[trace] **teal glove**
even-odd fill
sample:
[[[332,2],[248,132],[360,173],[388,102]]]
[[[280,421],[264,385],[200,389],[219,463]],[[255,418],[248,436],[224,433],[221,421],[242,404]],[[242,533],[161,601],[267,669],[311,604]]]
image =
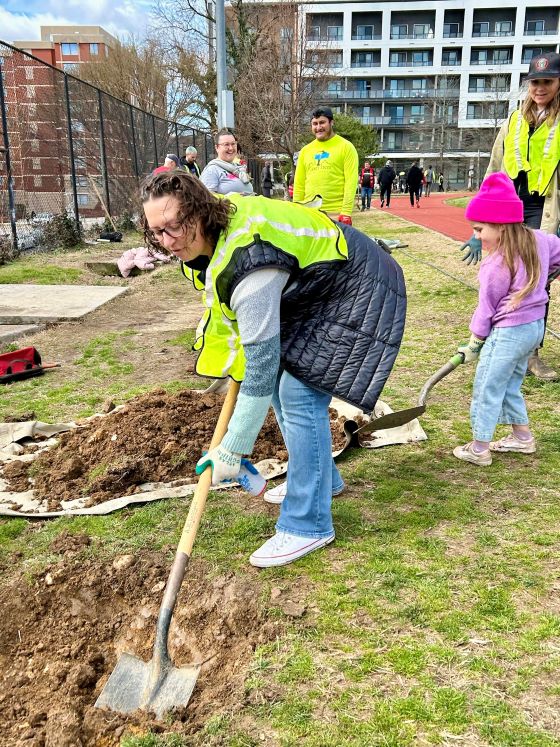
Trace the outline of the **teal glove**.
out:
[[[460,251],[468,250],[462,258],[462,261],[466,261],[468,266],[472,263],[476,265],[482,259],[482,245],[481,240],[476,238],[474,234],[471,238],[460,247]]]
[[[472,333],[469,342],[458,347],[457,352],[463,355],[464,357],[463,363],[469,363],[477,360],[481,349],[485,341],[478,338]]]
[[[216,486],[222,482],[236,479],[240,472],[241,460],[241,455],[231,451],[223,446],[219,445],[200,458],[197,463],[195,471],[197,475],[202,474],[208,466],[212,466],[212,485]]]

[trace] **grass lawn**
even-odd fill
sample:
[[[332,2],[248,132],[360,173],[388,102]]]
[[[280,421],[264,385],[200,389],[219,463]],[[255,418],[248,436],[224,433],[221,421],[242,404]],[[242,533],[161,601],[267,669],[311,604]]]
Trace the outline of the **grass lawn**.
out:
[[[470,197],[463,197],[451,199],[446,201],[446,204],[457,207],[465,208],[472,198]]]
[[[513,747],[560,747],[560,592],[559,572],[560,509],[557,478],[560,473],[559,383],[543,383],[529,377],[523,386],[539,449],[535,456],[496,455],[492,467],[479,468],[454,459],[452,448],[470,439],[468,412],[474,367],[463,365],[434,388],[422,422],[428,441],[374,450],[352,450],[341,458],[340,468],[349,490],[333,502],[337,543],[290,566],[259,573],[265,601],[274,587],[301,589],[307,613],[286,623],[284,636],[258,648],[246,665],[245,700],[235,712],[216,712],[195,740],[175,734],[140,734],[123,736],[122,747],[181,747],[194,744],[239,747],[411,747],[450,745]],[[468,323],[476,302],[476,292],[425,263],[434,264],[466,283],[477,285],[475,269],[462,266],[456,243],[390,215],[376,211],[355,217],[355,226],[373,235],[404,238],[407,253],[394,252],[406,275],[409,303],[405,340],[382,397],[395,409],[412,406],[425,380],[453,355],[458,343],[468,338]],[[58,559],[50,545],[61,531],[86,532],[95,540],[84,552],[110,558],[120,553],[152,550],[178,538],[185,514],[185,501],[171,500],[102,517],[66,518],[43,523],[0,519],[0,559],[4,579],[23,568],[30,577]],[[54,413],[44,402],[54,401],[59,422],[87,411],[98,401],[99,376],[105,376],[114,391],[130,396],[146,387],[138,363],[128,363],[128,349],[137,343],[135,320],[122,324],[113,333],[93,334],[76,352],[74,377],[79,384],[79,402],[71,378],[62,393],[53,376],[6,387],[0,393],[0,415],[23,409]],[[216,573],[247,574],[247,557],[273,530],[274,521],[228,493],[213,493],[195,545],[195,554],[208,560]],[[171,306],[181,302],[176,269],[168,268],[150,280]],[[548,325],[560,330],[559,293],[555,288]],[[548,337],[546,359],[560,366],[560,344]],[[188,345],[193,335],[186,331],[167,340],[167,347]],[[28,257],[24,266],[39,262],[45,273],[44,258]],[[176,380],[162,378],[161,385],[181,386]]]

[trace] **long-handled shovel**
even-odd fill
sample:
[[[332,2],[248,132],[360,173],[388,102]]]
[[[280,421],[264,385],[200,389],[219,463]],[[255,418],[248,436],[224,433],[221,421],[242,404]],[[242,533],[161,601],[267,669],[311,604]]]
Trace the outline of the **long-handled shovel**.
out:
[[[464,360],[464,355],[461,353],[457,353],[443,366],[437,371],[427,380],[422,389],[418,398],[418,405],[415,407],[387,414],[371,421],[354,432],[355,436],[375,431],[397,427],[408,423],[423,414],[426,410],[426,401],[429,393],[433,386],[461,364]]]
[[[168,652],[168,637],[170,624],[177,598],[185,573],[211,484],[211,468],[207,468],[200,477],[194,493],[165,590],[158,618],[152,659],[147,663],[133,655],[123,653],[94,706],[128,714],[139,709],[153,711],[160,719],[172,708],[185,706],[189,701],[200,670],[200,664],[193,664],[179,668],[174,667]],[[217,446],[225,435],[235,404],[240,385],[232,380],[213,435],[210,448]]]

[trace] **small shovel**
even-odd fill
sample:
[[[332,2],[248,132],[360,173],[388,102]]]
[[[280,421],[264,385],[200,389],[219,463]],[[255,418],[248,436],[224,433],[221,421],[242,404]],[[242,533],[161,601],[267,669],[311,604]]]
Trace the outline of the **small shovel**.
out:
[[[94,706],[126,714],[140,709],[155,712],[158,719],[162,719],[166,713],[175,707],[184,707],[189,701],[202,664],[193,664],[179,668],[174,667],[168,652],[168,637],[170,624],[179,591],[184,577],[211,484],[212,475],[211,468],[207,468],[198,481],[166,586],[158,617],[152,659],[147,663],[131,654],[123,653]],[[235,404],[240,385],[232,380],[211,441],[210,448],[217,446],[225,435]]]
[[[418,405],[415,407],[387,414],[373,420],[356,430],[352,436],[356,437],[359,435],[379,430],[383,430],[396,427],[401,426],[410,422],[421,415],[426,411],[426,401],[429,393],[433,386],[461,364],[465,361],[463,353],[457,353],[443,366],[427,380],[422,389],[418,398]]]

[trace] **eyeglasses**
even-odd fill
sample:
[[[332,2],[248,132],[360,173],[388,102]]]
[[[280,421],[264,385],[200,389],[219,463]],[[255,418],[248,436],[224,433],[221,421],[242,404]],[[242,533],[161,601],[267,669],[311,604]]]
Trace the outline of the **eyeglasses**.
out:
[[[163,234],[167,234],[170,238],[177,238],[184,234],[184,224],[175,224],[177,225],[167,226],[161,229],[149,229],[148,232],[155,240],[159,241],[163,238]]]
[[[230,142],[222,142],[218,143],[216,147],[234,147],[237,145],[236,141],[232,141]]]

